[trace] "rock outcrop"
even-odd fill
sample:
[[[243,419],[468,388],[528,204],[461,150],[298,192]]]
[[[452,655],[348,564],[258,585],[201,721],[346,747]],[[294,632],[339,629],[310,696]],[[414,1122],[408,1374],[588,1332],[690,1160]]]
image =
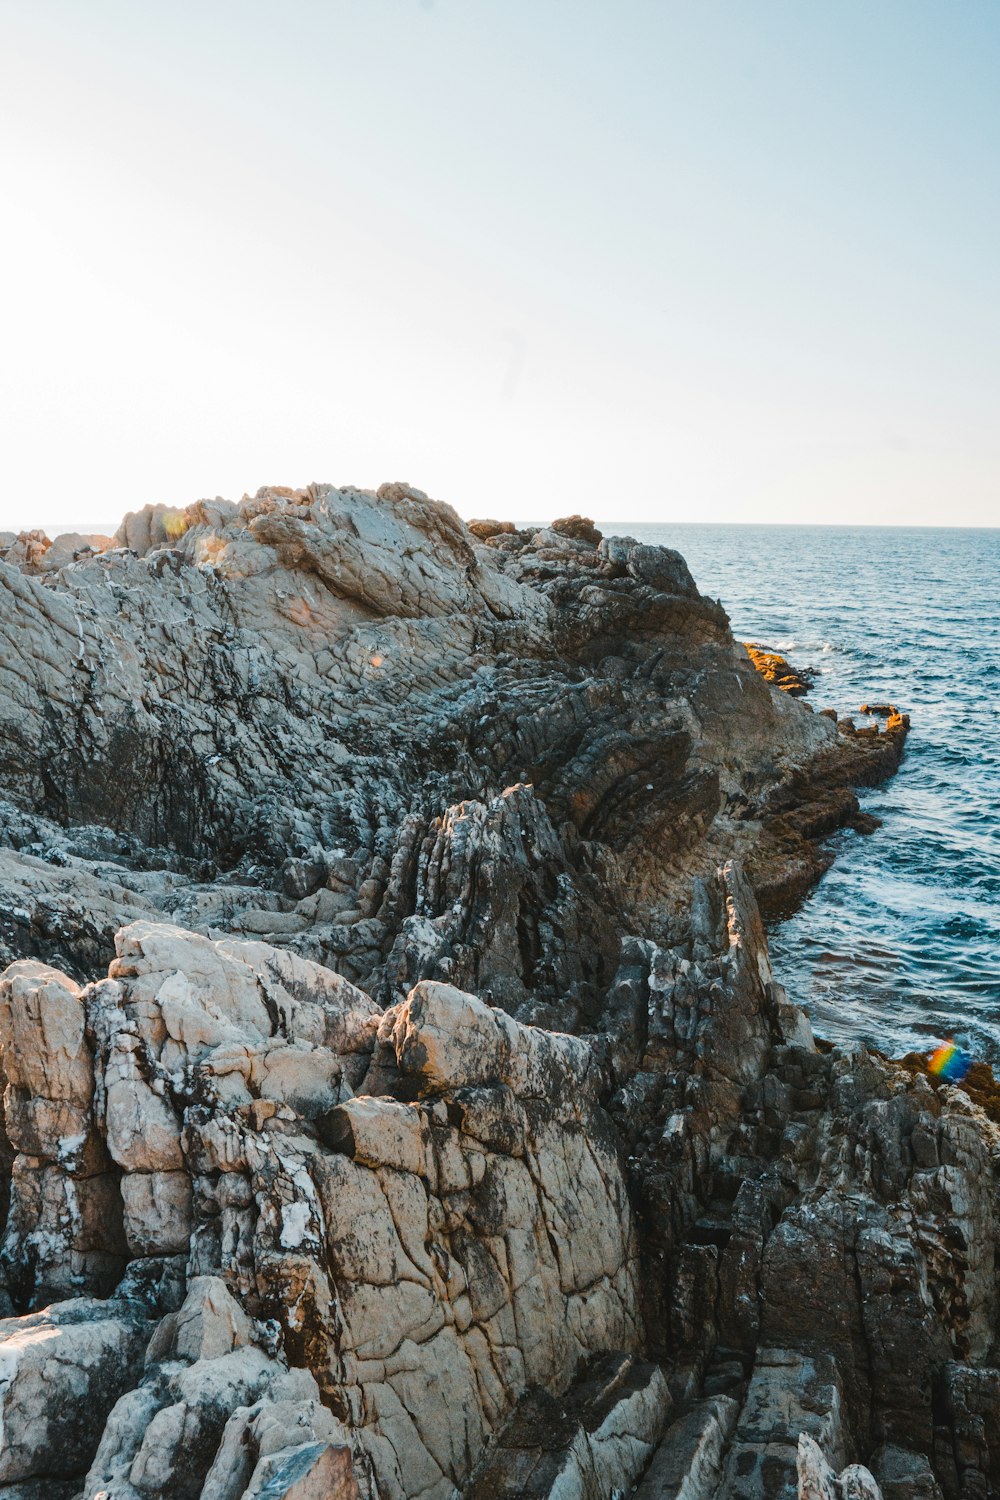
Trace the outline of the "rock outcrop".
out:
[[[794,697],[804,697],[808,695],[816,674],[812,669],[799,670],[791,665],[780,653],[772,651],[759,643],[745,642],[747,653],[756,670],[770,683]]]
[[[986,1497],[1000,1470],[996,1168],[1000,1135],[975,1098],[870,1051],[826,1049],[771,971],[762,914],[798,899],[826,865],[825,836],[861,816],[854,792],[898,766],[908,725],[899,713],[873,734],[853,731],[766,683],[676,553],[600,534],[580,516],[532,532],[460,519],[407,484],[372,493],[319,486],[129,515],[114,539],[52,549],[42,537],[0,538],[0,945],[0,1047],[4,1073],[0,1496],[92,1500],[432,1500],[530,1497],[881,1500]]]
[[[605,1078],[593,1042],[524,1026],[453,987],[425,980],[386,1012],[330,970],[257,942],[213,941],[177,928],[138,923],[121,930],[109,977],[82,990],[33,960],[12,964],[0,984],[8,1076],[20,1051],[45,1063],[7,1087],[8,1131],[22,1097],[46,1123],[32,1160],[15,1159],[3,1256],[11,1303],[34,1311],[0,1328],[0,1349],[14,1351],[3,1424],[7,1478],[45,1477],[55,1441],[71,1474],[91,1463],[88,1495],[127,1484],[143,1495],[239,1493],[225,1466],[247,1440],[226,1434],[242,1408],[291,1401],[306,1442],[335,1441],[381,1495],[451,1495],[529,1387],[562,1390],[590,1357],[641,1344],[635,1231],[615,1136],[597,1097]],[[158,1291],[138,1307],[120,1291],[125,1268]],[[287,1416],[263,1411],[252,1419],[287,1426]],[[75,1290],[91,1300],[48,1303]],[[49,1144],[62,1126],[64,1151]]]
[[[755,880],[794,897],[825,867],[816,842],[858,810],[848,786],[888,774],[899,761],[874,742],[838,735],[835,725],[768,689],[730,634],[723,610],[699,594],[679,554],[598,533],[578,518],[533,533],[499,530],[478,538],[449,509],[397,483],[374,494],[319,485],[302,492],[267,490],[239,504],[207,500],[180,512],[156,506],[126,518],[109,548],[85,554],[23,537],[0,551],[0,749],[5,772],[0,817],[0,958],[40,957],[82,980],[107,964],[117,928],[141,916],[277,941],[345,974],[383,1002],[405,995],[414,973],[410,955],[424,938],[438,949],[436,978],[456,978],[480,994],[496,983],[521,987],[523,1004],[571,1004],[597,1018],[620,932],[653,933],[687,903],[690,880],[729,856],[759,854]],[[476,819],[519,890],[489,881],[454,915],[455,881]],[[493,921],[524,953],[519,965],[482,947],[481,930]]]

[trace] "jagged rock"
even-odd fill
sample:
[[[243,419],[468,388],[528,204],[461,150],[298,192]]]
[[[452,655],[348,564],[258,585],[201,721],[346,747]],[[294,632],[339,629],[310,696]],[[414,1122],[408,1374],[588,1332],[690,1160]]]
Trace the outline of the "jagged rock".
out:
[[[803,1012],[773,979],[760,911],[799,897],[830,859],[822,840],[860,815],[853,792],[898,766],[908,723],[897,711],[871,734],[814,714],[763,680],[675,551],[599,534],[581,517],[519,532],[507,522],[465,527],[454,512],[402,481],[373,492],[320,485],[130,514],[114,539],[0,538],[0,1006],[5,1118],[0,1147],[2,1308],[25,1314],[0,1323],[0,1486],[64,1485],[76,1500],[449,1499],[457,1493],[604,1497],[629,1491],[719,1500],[812,1491],[875,1500],[866,1463],[893,1494],[981,1495],[998,1463],[996,1197],[999,1134],[965,1094],[868,1053],[819,1050]]]
[[[797,1447],[797,1490],[798,1500],[840,1500],[840,1488],[838,1478],[818,1443],[808,1433],[801,1433]]]
[[[479,540],[486,541],[498,536],[509,535],[514,535],[516,528],[512,522],[503,522],[494,520],[483,519],[468,521],[468,531]]]
[[[47,553],[51,550],[52,544],[48,537],[41,530],[32,530],[17,534],[3,533],[3,544],[0,548],[4,554],[4,560],[13,565],[28,571],[33,571],[41,567]]]
[[[118,1399],[136,1380],[151,1327],[143,1310],[125,1302],[103,1303],[81,1297],[23,1317],[0,1320],[0,1482],[21,1481],[39,1477],[68,1478],[81,1473],[96,1448],[103,1422]]]
[[[202,1500],[235,1500],[271,1485],[271,1494],[281,1494],[280,1482],[303,1484],[302,1495],[312,1500],[309,1484],[326,1483],[339,1500],[338,1483],[347,1497],[357,1493],[353,1461],[346,1428],[321,1404],[319,1389],[313,1385],[314,1394],[284,1400],[264,1399],[249,1407],[238,1408],[227,1422],[218,1451],[202,1490]],[[321,1490],[317,1500],[325,1500],[326,1491]]]
[[[568,1495],[597,1500],[616,1492],[627,1493],[637,1476],[646,1466],[665,1426],[671,1401],[660,1369],[623,1355],[610,1355],[593,1363],[559,1401],[541,1392],[532,1392],[519,1406],[489,1449],[469,1487],[469,1500],[512,1500],[523,1495],[554,1500]]]
[[[822,1449],[812,1437],[803,1432],[799,1438],[797,1454],[798,1488],[798,1500],[883,1500],[881,1490],[869,1470],[861,1465],[850,1465],[837,1475],[827,1461]]]
[[[93,974],[118,928],[146,914],[210,932],[248,930],[331,965],[389,1001],[420,977],[453,978],[479,992],[517,980],[523,999],[544,1003],[582,986],[594,1011],[618,918],[603,929],[594,912],[684,899],[689,850],[701,847],[702,872],[753,839],[777,774],[792,803],[809,797],[809,776],[823,758],[822,780],[865,779],[866,755],[886,773],[879,749],[850,742],[763,684],[729,634],[722,610],[701,597],[677,553],[606,537],[596,553],[556,531],[555,561],[544,563],[527,534],[503,533],[511,548],[479,548],[454,514],[406,485],[387,485],[378,494],[316,485],[304,491],[265,490],[237,505],[207,500],[178,513],[157,505],[126,519],[113,548],[39,575],[7,553],[0,563],[0,740],[8,794],[22,810],[14,850],[0,850],[0,938],[13,956],[39,956],[82,978]],[[456,974],[397,973],[406,955],[396,948],[429,831],[463,804],[488,806],[513,780],[531,781],[555,840],[502,929],[523,919],[522,949],[500,941],[489,980],[474,971],[482,920],[448,938],[463,950]],[[567,817],[590,845],[607,843],[629,866],[595,868],[588,850],[559,846]],[[531,830],[501,834],[509,867],[530,853]],[[557,940],[574,912],[580,941]],[[104,842],[60,826],[104,827]],[[772,839],[773,864],[791,855]],[[353,868],[348,883],[333,875],[337,865]],[[17,890],[5,914],[2,893]]]
[[[130,1182],[176,1178],[190,1184],[190,1283],[186,1304],[160,1321],[146,1356],[146,1374],[110,1413],[90,1488],[129,1484],[143,1494],[271,1484],[298,1450],[353,1449],[353,1484],[371,1473],[380,1494],[447,1493],[469,1473],[531,1384],[560,1392],[591,1353],[640,1346],[639,1243],[601,1097],[629,1050],[613,1059],[592,1041],[526,1026],[449,985],[424,980],[386,1014],[341,978],[280,950],[140,923],[121,933],[112,977],[81,991],[50,970],[20,963],[4,982],[16,1015],[35,1016],[40,983],[53,995],[80,1108],[121,1169],[126,1211]],[[713,1340],[713,1326],[743,1301],[745,1347],[783,1336],[784,1350],[759,1348],[745,1396],[739,1359],[726,1366],[738,1397],[684,1420],[652,1470],[698,1485],[714,1466],[733,1495],[766,1495],[770,1484],[793,1485],[800,1433],[814,1435],[838,1472],[874,1410],[879,1432],[933,1442],[920,1385],[957,1348],[973,1348],[994,1303],[987,1125],[909,1074],[861,1054],[845,1059],[785,1043],[802,1030],[771,973],[751,891],[735,866],[696,898],[689,946],[666,954],[650,943],[634,950],[647,995],[646,1040],[630,1030],[633,1062],[655,1081],[674,1208],[661,1241],[676,1313],[685,1277],[694,1274],[679,1352]],[[271,1098],[246,1057],[276,1041],[287,1051],[304,1037],[338,1063],[358,1061],[337,1102],[296,1085]],[[785,1129],[776,1184],[750,1177],[736,1193],[730,1226],[710,1194],[735,1149],[763,1160],[776,1121]],[[590,1437],[570,1442],[560,1463],[599,1494],[597,1450]],[[262,1435],[271,1404],[292,1401],[300,1440],[272,1449]],[[796,1104],[817,1114],[835,1096],[837,1132],[794,1134]],[[904,1190],[925,1207],[915,1238],[905,1215],[888,1234],[887,1202]],[[960,1261],[933,1222],[939,1212],[965,1217]],[[922,1268],[912,1284],[942,1291],[911,1305],[899,1292],[916,1255]],[[687,1107],[671,1106],[667,1066],[681,1079]],[[935,1305],[967,1312],[934,1332]],[[795,1203],[795,1175],[811,1185],[811,1208]],[[839,1204],[849,1165],[852,1233]],[[338,1426],[318,1417],[320,1394],[339,1411]],[[267,1353],[277,1335],[298,1372]],[[52,1097],[52,1057],[36,1078]],[[732,1244],[751,1275],[727,1269]],[[896,1279],[890,1301],[879,1303],[882,1277]],[[647,1299],[645,1339],[661,1311]],[[831,1182],[817,1197],[816,1163]],[[855,1260],[838,1269],[830,1245]]]
[[[993,1367],[975,1367],[955,1362],[945,1368],[945,1392],[953,1440],[935,1443],[935,1457],[940,1467],[952,1481],[951,1489],[966,1491],[971,1495],[987,1492],[991,1481],[1000,1471],[1000,1371]]]
[[[34,567],[37,572],[50,573],[69,566],[73,563],[96,554],[103,553],[113,546],[112,538],[98,534],[61,533],[35,562]]]
[[[766,680],[791,696],[804,698],[809,692],[816,673],[808,668],[803,672],[794,668],[779,654],[757,643],[745,642],[745,648],[755,668]]]
[[[6,1133],[15,1156],[11,1165],[9,1210],[0,1255],[10,1288],[28,1305],[39,1306],[52,1298],[79,1294],[81,1290],[107,1295],[124,1270],[126,1249],[117,1185],[103,1140],[92,1119],[93,1060],[85,1042],[85,1011],[80,988],[58,971],[30,960],[11,965],[0,979],[0,1051],[7,1080],[4,1101]]]
[[[91,1017],[81,1099],[121,1170],[126,1227],[135,1254],[133,1182],[156,1182],[145,1206],[159,1217],[159,1236],[143,1221],[158,1254],[177,1248],[164,1242],[165,1179],[188,1183],[190,1266],[213,1273],[193,1277],[184,1306],[162,1320],[146,1353],[147,1377],[113,1411],[88,1484],[128,1483],[143,1494],[200,1495],[235,1408],[275,1394],[280,1367],[253,1345],[254,1325],[219,1276],[283,1325],[285,1342],[345,1412],[385,1494],[449,1493],[529,1383],[564,1386],[582,1358],[602,1349],[634,1346],[638,1333],[632,1221],[615,1151],[595,1100],[601,1070],[586,1040],[533,1030],[446,986],[425,982],[384,1018],[363,994],[317,966],[278,952],[140,923],[121,932],[112,977],[80,993],[46,970],[45,983]],[[319,1040],[349,1095],[336,1044],[368,1062],[378,1022],[370,1079],[384,1093],[391,1083],[400,1097],[315,1097],[293,1074],[275,1102],[272,1073],[257,1075],[245,1059],[280,1025],[284,1052],[304,1033]],[[303,1133],[313,1117],[332,1152]],[[305,1075],[317,1042],[299,1056]],[[25,965],[7,979],[16,992]]]
[[[85,1013],[79,987],[53,968],[28,960],[10,966],[0,978],[0,1046],[3,1050],[7,1087],[4,1104],[6,1131],[15,1148],[28,1155],[64,1164],[67,1169],[84,1164],[88,1147],[94,1144],[90,1110],[93,1092],[93,1061],[85,1042]]]
[[[584,542],[596,548],[603,539],[603,535],[594,525],[593,520],[578,515],[574,515],[569,517],[558,519],[552,522],[551,529],[559,535]]]
[[[168,1314],[158,1326],[146,1353],[147,1364],[176,1359],[191,1363],[203,1359],[217,1359],[251,1343],[254,1335],[253,1324],[220,1278],[203,1276],[192,1279],[183,1305],[176,1313]]]
[[[389,1099],[350,1101],[339,1109],[326,1137],[352,1155],[322,1157],[312,1162],[343,1326],[344,1392],[385,1494],[408,1495],[427,1488],[444,1496],[528,1383],[558,1388],[569,1381],[579,1361],[595,1350],[634,1346],[637,1333],[631,1218],[618,1166],[594,1113],[591,1056],[585,1042],[531,1030],[445,986],[424,983],[382,1022],[371,1082],[407,1097],[413,1088],[427,1101],[404,1106]],[[375,1414],[374,1431],[362,1413]]]
[[[84,1487],[85,1500],[95,1500],[103,1492],[132,1499],[135,1494],[182,1500],[186,1495],[226,1500],[262,1489],[287,1464],[288,1483],[319,1482],[324,1477],[344,1483],[343,1495],[352,1495],[350,1450],[346,1430],[321,1406],[319,1389],[305,1370],[291,1370],[254,1344],[265,1332],[250,1320],[219,1278],[201,1277],[191,1281],[183,1306],[160,1321],[146,1350],[142,1383],[122,1396],[111,1413]],[[328,1439],[337,1452],[310,1466],[301,1464],[303,1447]]]
[[[733,1434],[739,1405],[729,1397],[717,1396],[695,1403],[687,1413],[671,1425],[661,1441],[635,1494],[635,1500],[695,1500],[712,1500],[719,1486],[723,1456]]]
[[[739,1415],[722,1482],[722,1493],[733,1500],[774,1500],[780,1496],[794,1497],[799,1483],[799,1454],[802,1433],[812,1438],[834,1470],[844,1464],[845,1436],[842,1425],[842,1399],[838,1369],[828,1356],[809,1357],[790,1350],[760,1349],[745,1402]],[[809,1500],[827,1500],[821,1490]]]
[[[353,1473],[352,1456],[349,1447],[327,1443],[311,1443],[275,1454],[262,1472],[254,1474],[245,1492],[246,1500],[315,1500],[356,1500],[358,1489]]]
[[[850,1465],[840,1474],[839,1483],[842,1500],[883,1500],[881,1491],[869,1469],[862,1465]]]

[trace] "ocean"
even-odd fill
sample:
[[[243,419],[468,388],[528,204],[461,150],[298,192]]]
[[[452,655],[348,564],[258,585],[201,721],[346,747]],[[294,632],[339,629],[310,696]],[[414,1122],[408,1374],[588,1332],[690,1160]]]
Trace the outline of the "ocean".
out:
[[[795,1002],[809,1009],[816,1033],[839,1042],[860,1038],[895,1056],[952,1035],[980,1058],[1000,1062],[1000,530],[681,524],[623,526],[603,527],[676,548],[684,555],[701,590],[721,599],[738,638],[763,642],[818,674],[809,702],[850,714],[866,701],[894,703],[913,718],[902,769],[882,787],[860,794],[863,807],[885,821],[874,835],[845,831],[835,836],[836,862],[797,914],[773,927],[770,950],[776,974]]]
[[[1000,530],[617,523],[598,522],[604,530],[674,547],[684,555],[701,590],[722,600],[738,638],[762,642],[818,673],[809,701],[850,714],[864,701],[891,702],[912,715],[912,726],[902,770],[883,787],[861,794],[863,806],[885,822],[871,837],[845,830],[834,837],[837,860],[799,912],[771,930],[771,957],[778,977],[795,1001],[809,1010],[817,1033],[838,1042],[859,1038],[895,1055],[952,1035],[978,1056],[1000,1063]],[[114,529],[81,524],[81,531]]]

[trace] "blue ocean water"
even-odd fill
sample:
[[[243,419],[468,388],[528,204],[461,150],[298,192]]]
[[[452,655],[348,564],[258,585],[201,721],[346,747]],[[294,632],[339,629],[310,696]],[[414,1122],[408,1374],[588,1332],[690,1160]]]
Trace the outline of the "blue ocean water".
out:
[[[847,830],[835,836],[837,861],[799,912],[773,929],[770,952],[778,977],[795,1001],[809,1008],[816,1032],[836,1041],[861,1038],[895,1055],[952,1034],[978,1056],[1000,1062],[1000,530],[709,525],[705,524],[614,525],[604,529],[675,547],[684,555],[702,591],[722,599],[738,638],[763,642],[819,674],[809,701],[852,713],[865,701],[892,702],[913,716],[903,767],[894,779],[861,797],[864,808],[885,820],[882,828],[867,838]]]

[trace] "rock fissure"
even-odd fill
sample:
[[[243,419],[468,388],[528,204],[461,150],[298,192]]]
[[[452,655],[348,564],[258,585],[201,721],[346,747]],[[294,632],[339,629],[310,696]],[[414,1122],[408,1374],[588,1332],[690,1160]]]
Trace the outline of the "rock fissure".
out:
[[[371,492],[317,485],[128,515],[114,539],[0,538],[0,1049],[4,1070],[0,1499],[64,1481],[73,1500],[356,1500],[557,1500],[664,1499],[980,1500],[1000,1485],[1000,1373],[995,1367],[998,1130],[973,1099],[991,1100],[990,1079],[953,1091],[863,1048],[823,1050],[771,971],[762,919],[796,903],[831,860],[823,841],[842,825],[873,831],[853,792],[899,767],[909,723],[893,704],[864,705],[869,725],[808,706],[809,675],[733,640],[722,606],[701,596],[679,554],[600,533],[581,516],[533,530],[460,519],[407,485]]]

